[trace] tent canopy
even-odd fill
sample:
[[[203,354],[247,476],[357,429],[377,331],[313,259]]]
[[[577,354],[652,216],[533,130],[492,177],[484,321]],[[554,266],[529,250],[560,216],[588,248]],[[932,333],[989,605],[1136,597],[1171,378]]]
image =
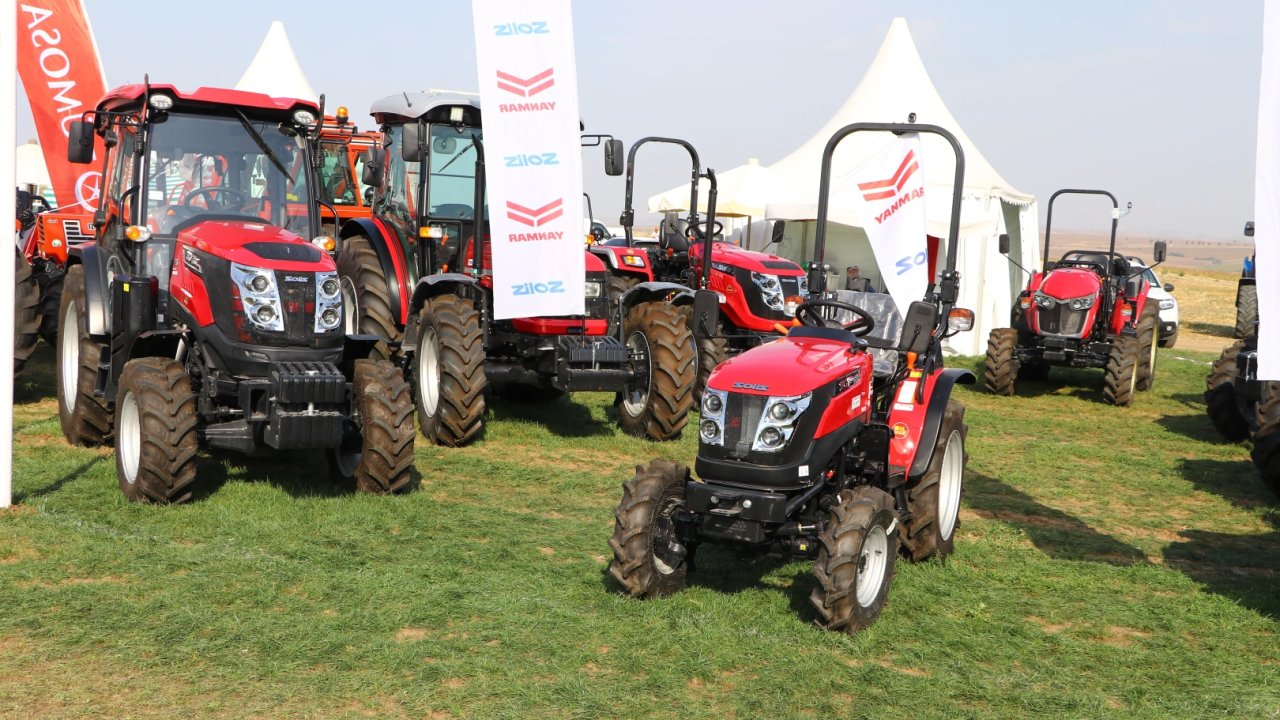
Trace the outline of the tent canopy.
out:
[[[749,158],[747,163],[722,173],[717,173],[717,216],[763,217],[766,206],[773,193],[773,172],[760,164],[757,158]],[[689,182],[649,198],[648,207],[650,212],[668,212],[687,211],[691,195]],[[699,183],[698,212],[706,213],[710,182],[704,180]]]
[[[318,103],[318,96],[302,70],[281,21],[273,21],[257,53],[241,78],[236,84],[235,89],[262,93],[272,97],[296,98]]]

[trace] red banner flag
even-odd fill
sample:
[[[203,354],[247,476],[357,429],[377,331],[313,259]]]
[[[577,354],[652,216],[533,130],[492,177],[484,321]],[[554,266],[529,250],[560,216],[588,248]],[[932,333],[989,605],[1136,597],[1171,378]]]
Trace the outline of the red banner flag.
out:
[[[74,166],[67,162],[67,139],[70,123],[81,118],[83,113],[93,109],[106,90],[106,83],[89,23],[81,0],[38,0],[17,3],[17,68],[30,106],[58,205],[66,207],[75,204],[90,212],[96,209],[101,170],[90,166]],[[102,150],[100,138],[94,152]]]

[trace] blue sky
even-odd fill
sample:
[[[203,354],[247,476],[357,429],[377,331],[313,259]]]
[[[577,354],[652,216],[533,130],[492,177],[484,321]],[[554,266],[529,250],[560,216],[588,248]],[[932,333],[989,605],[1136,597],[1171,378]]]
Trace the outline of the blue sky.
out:
[[[765,165],[779,160],[815,132],[854,90],[895,16],[905,16],[930,76],[960,124],[999,172],[1015,187],[1043,198],[1062,186],[1108,188],[1135,209],[1121,224],[1122,233],[1236,239],[1252,211],[1262,1],[1240,0],[1216,3],[1075,0],[1069,3],[852,0],[778,0],[612,2],[577,0],[574,11],[582,113],[589,132],[611,133],[629,142],[647,135],[675,135],[695,144],[706,165],[725,171],[755,156]],[[372,127],[366,110],[374,99],[406,89],[477,87],[469,1],[461,0],[367,4],[285,0],[197,3],[133,0],[125,8],[107,0],[86,0],[110,86],[143,78],[187,88],[234,84],[246,68],[272,20],[282,20],[311,84],[334,104],[347,104],[362,127]],[[636,174],[638,199],[688,180],[678,150],[646,151]],[[597,218],[615,224],[624,193],[621,178],[605,178],[595,154],[584,163]],[[1055,212],[1055,227],[1104,230],[1106,217],[1064,207]],[[35,134],[20,92],[17,133],[20,142]],[[360,8],[358,16],[342,16],[343,8]]]

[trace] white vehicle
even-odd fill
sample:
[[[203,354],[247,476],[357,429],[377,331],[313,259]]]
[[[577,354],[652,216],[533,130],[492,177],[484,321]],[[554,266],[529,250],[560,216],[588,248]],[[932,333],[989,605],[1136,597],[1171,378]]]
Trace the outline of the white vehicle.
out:
[[[1161,284],[1154,272],[1140,257],[1128,256],[1128,260],[1133,266],[1143,268],[1143,276],[1150,284],[1149,299],[1158,302],[1160,319],[1159,340],[1160,347],[1170,348],[1174,346],[1178,335],[1179,314],[1177,302],[1170,292],[1174,290],[1174,285],[1169,283]]]

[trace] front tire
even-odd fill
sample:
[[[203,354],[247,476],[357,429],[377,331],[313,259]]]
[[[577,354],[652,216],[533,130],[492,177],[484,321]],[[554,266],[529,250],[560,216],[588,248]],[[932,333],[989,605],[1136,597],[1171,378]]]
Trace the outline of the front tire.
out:
[[[431,299],[423,308],[418,317],[418,337],[415,354],[411,364],[414,370],[414,396],[422,433],[425,438],[437,444],[452,447],[464,445],[476,439],[483,429],[483,418],[486,410],[483,334],[474,304],[471,300],[451,294],[444,294]]]
[[[1140,362],[1135,386],[1138,391],[1145,391],[1150,389],[1154,386],[1157,365],[1159,341],[1159,318],[1157,304],[1152,299],[1148,298],[1141,317],[1137,326],[1137,332],[1140,345]]]
[[[113,427],[113,412],[106,400],[95,395],[98,359],[103,346],[96,342],[89,336],[86,325],[87,306],[83,265],[74,265],[68,269],[60,305],[56,354],[58,369],[56,386],[59,403],[59,413],[62,430],[67,440],[74,445],[93,446],[104,444],[110,439]]]
[[[414,407],[410,387],[399,368],[388,361],[380,359],[364,359],[355,361],[352,387],[356,433],[346,440],[341,448],[329,451],[331,468],[336,478],[345,483],[354,482],[359,491],[374,494],[399,493],[410,484],[413,461],[415,430],[413,416]]]
[[[368,238],[358,235],[346,239],[336,258],[336,263],[341,283],[347,334],[373,334],[392,342],[398,342],[403,336],[392,307],[389,280],[384,274],[376,252]],[[389,359],[391,354],[387,343],[378,343],[373,350],[381,359]]]
[[[1206,378],[1206,389],[1205,394],[1206,410],[1212,425],[1228,441],[1237,442],[1247,439],[1250,433],[1248,419],[1243,413],[1240,401],[1235,391],[1235,381],[1237,374],[1237,357],[1244,345],[1244,341],[1237,341],[1224,349],[1218,359],[1214,361]]]
[[[609,573],[621,586],[624,593],[635,598],[649,599],[668,596],[684,589],[687,583],[687,551],[680,543],[674,523],[674,513],[685,503],[685,487],[690,478],[688,467],[667,460],[654,460],[646,467],[637,467],[637,475],[624,484],[622,501],[615,509],[615,530],[609,542],[615,556],[609,567]]]
[[[1261,398],[1257,408],[1258,430],[1254,438],[1254,447],[1251,453],[1252,459],[1259,472],[1264,483],[1276,496],[1280,497],[1280,382],[1264,381],[1261,385]]]
[[[1132,403],[1136,392],[1141,348],[1137,337],[1117,336],[1113,340],[1104,375],[1103,395],[1107,402],[1120,407],[1129,407]]]
[[[983,375],[984,385],[989,392],[1002,396],[1010,396],[1014,394],[1017,375],[1019,367],[1014,355],[1018,339],[1018,331],[1013,328],[997,328],[990,331]]]
[[[688,414],[693,405],[696,376],[696,358],[693,341],[682,312],[665,302],[644,302],[631,308],[624,324],[625,343],[637,370],[637,379],[620,394],[616,402],[620,428],[633,436],[662,441],[678,438],[688,420]]]
[[[909,508],[912,514],[911,522],[900,525],[900,537],[905,556],[915,563],[935,555],[943,560],[954,550],[954,533],[959,524],[959,512],[968,457],[965,447],[968,429],[964,421],[965,407],[957,401],[948,401],[939,432],[939,437],[928,466],[917,484],[907,488]]]
[[[1238,290],[1236,302],[1236,317],[1233,337],[1238,339],[1248,337],[1255,334],[1255,329],[1258,319],[1257,289],[1256,284],[1238,285]]]
[[[818,534],[819,548],[814,570],[818,585],[811,593],[810,601],[819,613],[818,624],[828,630],[841,631],[851,635],[867,627],[877,619],[885,606],[895,570],[895,561],[898,550],[898,535],[893,529],[897,518],[891,496],[876,487],[862,486],[843,493],[843,499],[831,509],[826,527]]]
[[[31,266],[21,252],[15,248],[14,343],[14,375],[21,371],[33,352],[38,341],[41,322],[39,313],[40,293],[38,280],[33,273]]]
[[[191,485],[195,479],[198,447],[196,398],[189,377],[181,363],[165,358],[139,358],[127,362],[120,376],[117,399],[118,417],[116,452],[119,487],[129,501],[163,504],[182,504],[191,498]]]

